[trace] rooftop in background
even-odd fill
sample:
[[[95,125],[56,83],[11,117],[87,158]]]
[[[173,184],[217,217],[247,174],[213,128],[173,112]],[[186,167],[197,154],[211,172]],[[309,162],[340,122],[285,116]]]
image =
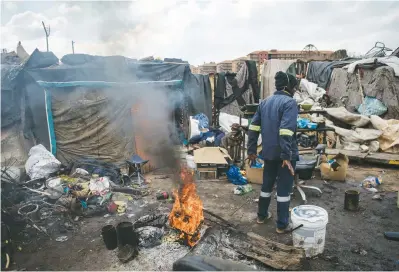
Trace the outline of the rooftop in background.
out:
[[[272,49],[270,50],[260,50],[254,51],[248,54],[248,55],[253,54],[257,54],[263,52],[271,54],[276,54],[280,53],[287,54],[292,54],[304,51],[302,50],[282,50]],[[314,52],[325,53],[323,54],[328,53],[326,54],[330,53],[331,54],[335,52],[336,51],[326,50],[319,50]]]
[[[230,63],[233,61],[231,60],[225,60],[224,61],[217,63],[219,64],[226,63]]]
[[[244,60],[248,60],[248,57],[244,56],[245,57],[241,57],[234,59],[233,60],[233,61]]]

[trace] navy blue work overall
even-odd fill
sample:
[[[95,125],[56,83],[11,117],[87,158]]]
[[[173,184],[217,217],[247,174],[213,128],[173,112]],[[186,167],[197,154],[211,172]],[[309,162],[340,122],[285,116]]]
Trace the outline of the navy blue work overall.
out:
[[[257,153],[257,142],[260,132],[262,136],[262,153],[260,154],[264,161],[263,183],[259,200],[258,217],[262,220],[267,217],[274,184],[277,182],[277,214],[278,212],[277,225],[278,228],[285,228],[289,222],[289,207],[294,178],[287,167],[282,167],[283,160],[290,160],[294,170],[298,156],[298,150],[296,138],[296,133],[298,110],[296,102],[288,92],[284,91],[276,91],[271,97],[261,102],[255,115],[250,125],[248,135],[248,155]]]

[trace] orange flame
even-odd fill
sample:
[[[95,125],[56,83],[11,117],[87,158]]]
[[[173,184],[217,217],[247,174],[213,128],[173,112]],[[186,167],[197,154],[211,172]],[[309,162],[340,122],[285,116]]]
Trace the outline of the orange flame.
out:
[[[180,195],[177,190],[174,191],[175,201],[171,212],[169,218],[170,226],[181,231],[182,232],[180,238],[186,239],[188,245],[192,247],[198,242],[200,235],[198,228],[204,219],[203,212],[203,204],[196,192],[196,187],[194,181],[194,177],[192,172],[185,168],[183,168],[180,174],[183,185]]]

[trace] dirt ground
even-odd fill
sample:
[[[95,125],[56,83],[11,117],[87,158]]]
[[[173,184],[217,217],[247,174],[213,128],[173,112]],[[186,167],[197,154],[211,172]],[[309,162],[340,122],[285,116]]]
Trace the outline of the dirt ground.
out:
[[[321,188],[324,193],[320,196],[305,189],[309,204],[322,207],[328,211],[329,221],[327,228],[325,250],[323,254],[309,260],[309,270],[399,270],[399,242],[387,241],[382,234],[386,231],[399,231],[399,210],[396,203],[398,194],[394,192],[385,192],[382,200],[372,200],[373,194],[363,189],[358,187],[363,178],[371,174],[379,173],[382,169],[351,166],[348,173],[347,182],[330,182],[326,184],[317,177],[307,183]],[[156,172],[147,176],[151,181],[152,194],[139,201],[135,201],[133,206],[122,216],[114,215],[107,217],[96,217],[81,219],[77,223],[79,227],[67,232],[68,240],[64,242],[59,242],[42,235],[30,238],[29,245],[22,241],[16,242],[22,249],[16,253],[14,269],[39,270],[144,270],[149,267],[139,264],[121,265],[117,259],[115,252],[106,250],[100,235],[100,228],[106,224],[115,224],[119,221],[132,221],[140,215],[156,210],[166,212],[170,210],[172,204],[165,201],[157,201],[154,194],[158,191],[171,191],[174,183],[168,178],[164,178],[165,172]],[[260,185],[253,185],[254,191],[243,196],[233,195],[234,186],[223,179],[217,181],[198,181],[197,189],[205,208],[239,225],[240,229],[248,232],[252,231],[270,239],[283,243],[292,245],[292,238],[290,234],[279,235],[275,234],[275,224],[273,220],[264,225],[257,225],[255,221],[257,209],[257,204],[254,200],[259,196]],[[356,212],[349,212],[344,210],[344,191],[351,188],[356,188],[360,190],[360,210]],[[399,170],[387,169],[383,181],[390,185],[399,184]],[[300,205],[301,201],[299,193],[295,192],[291,207]],[[171,264],[157,264],[157,270],[171,270]],[[183,256],[187,253],[172,247],[164,250],[175,250],[177,257]],[[272,200],[271,211],[276,215],[276,201]],[[143,257],[146,253],[141,251],[139,258]]]

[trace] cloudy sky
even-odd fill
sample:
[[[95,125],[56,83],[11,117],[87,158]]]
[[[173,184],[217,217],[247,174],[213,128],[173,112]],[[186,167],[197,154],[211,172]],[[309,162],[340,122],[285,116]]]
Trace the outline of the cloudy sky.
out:
[[[399,1],[391,2],[298,2],[280,2],[245,0],[196,0],[177,1],[159,0],[138,0],[130,2],[81,2],[63,2],[57,1],[37,2],[31,1],[1,2],[1,47],[14,51],[19,40],[30,54],[35,48],[46,50],[45,38],[41,22],[49,23],[51,30],[49,41],[50,49],[60,58],[64,55],[72,52],[70,41],[75,40],[75,52],[102,55],[121,55],[137,58],[153,55],[157,57],[173,57],[182,58],[196,65],[211,61],[221,61],[243,56],[252,51],[264,49],[301,50],[306,44],[313,44],[320,50],[334,50],[345,48],[350,52],[362,54],[372,47],[376,41],[381,41],[393,49],[399,46]]]

